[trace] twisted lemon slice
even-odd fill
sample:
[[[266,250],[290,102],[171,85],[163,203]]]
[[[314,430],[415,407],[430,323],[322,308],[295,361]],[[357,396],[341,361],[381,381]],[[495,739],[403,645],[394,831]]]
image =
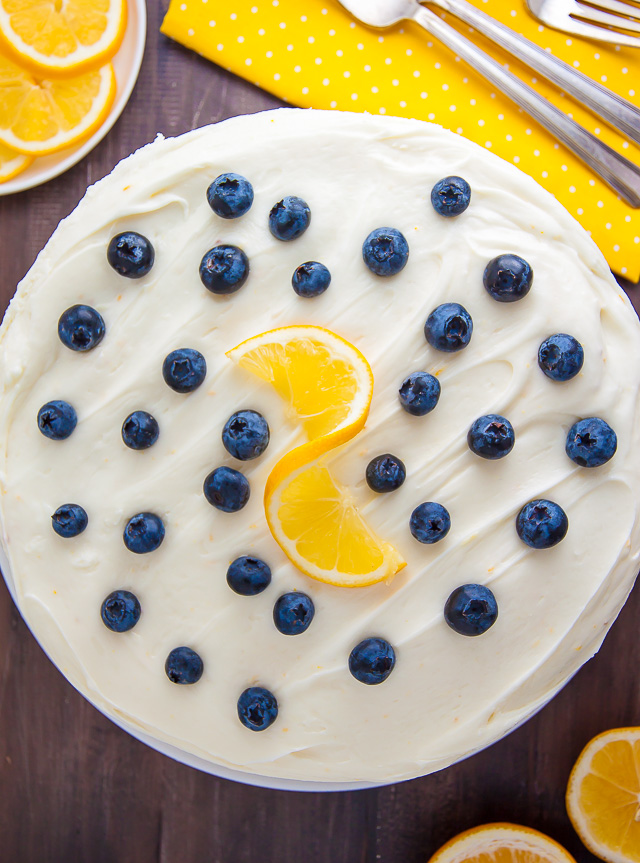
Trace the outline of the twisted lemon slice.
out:
[[[266,483],[264,502],[267,521],[273,536],[294,565],[314,579],[339,586],[359,588],[391,577],[406,565],[401,555],[389,544],[379,539],[361,517],[351,496],[332,476],[323,458],[329,451],[351,439],[361,431],[367,418],[373,390],[373,376],[367,360],[354,346],[331,331],[316,326],[291,326],[270,331],[249,339],[227,353],[231,360],[271,385],[288,404],[291,417],[305,428],[309,441],[289,452],[276,464]]]

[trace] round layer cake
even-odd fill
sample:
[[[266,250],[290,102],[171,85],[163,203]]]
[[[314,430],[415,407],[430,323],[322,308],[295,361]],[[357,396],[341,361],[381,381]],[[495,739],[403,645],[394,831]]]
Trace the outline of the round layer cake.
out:
[[[18,289],[2,326],[1,501],[5,572],[31,630],[66,677],[103,712],[132,729],[219,766],[261,776],[301,780],[387,782],[436,771],[500,738],[544,704],[598,648],[633,585],[638,566],[640,325],[593,242],[564,209],[529,177],[475,145],[434,125],[394,118],[284,109],[226,121],[173,139],[160,139],[120,163],[59,226]],[[373,372],[373,394],[366,426],[324,460],[366,523],[407,565],[378,583],[350,589],[312,579],[290,561],[268,528],[263,499],[267,477],[284,456],[307,438],[276,390],[225,356],[230,349],[275,327],[322,326],[360,352]],[[208,477],[220,466],[251,492],[224,512]],[[249,424],[253,459],[230,439],[228,420],[239,411],[255,411]],[[233,266],[208,269],[202,262],[211,248],[235,246]],[[136,548],[136,514],[154,514],[149,547]],[[291,617],[280,597],[292,593],[309,597],[311,612]],[[228,172],[236,174],[227,208],[211,183]],[[320,262],[330,273],[302,274],[295,291],[291,276],[306,262]],[[252,571],[228,576],[230,563],[245,556],[254,561]],[[415,385],[398,394],[406,378],[420,371],[432,394]],[[172,371],[192,376],[189,392],[170,384]],[[145,248],[113,239],[129,231],[147,239]],[[187,348],[195,365],[166,357]],[[287,195],[299,198],[297,213],[288,212]],[[394,457],[384,465],[369,464],[385,453]],[[234,291],[211,292],[219,279]],[[242,705],[258,687],[263,699]]]

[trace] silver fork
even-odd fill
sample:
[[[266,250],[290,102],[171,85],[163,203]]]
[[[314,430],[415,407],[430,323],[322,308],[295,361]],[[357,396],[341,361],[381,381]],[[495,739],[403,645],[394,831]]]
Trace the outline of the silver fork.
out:
[[[405,20],[411,20],[423,27],[481,74],[543,126],[590,167],[633,208],[640,208],[640,169],[574,121],[537,93],[430,10],[424,7],[416,0],[338,0],[344,8],[364,24],[377,28],[386,28]]]
[[[624,99],[543,49],[539,46],[487,15],[465,0],[428,0],[431,4],[451,13],[487,37],[572,96],[630,139],[640,145],[640,110]],[[573,4],[575,0],[527,0],[528,4],[536,3]],[[604,0],[604,2],[618,2],[618,0]],[[640,37],[636,42],[640,47]]]
[[[640,33],[640,8],[618,0],[589,0],[588,5],[578,0],[526,0],[528,7],[533,15],[552,28],[583,37],[630,47],[640,47],[640,38],[629,33]]]

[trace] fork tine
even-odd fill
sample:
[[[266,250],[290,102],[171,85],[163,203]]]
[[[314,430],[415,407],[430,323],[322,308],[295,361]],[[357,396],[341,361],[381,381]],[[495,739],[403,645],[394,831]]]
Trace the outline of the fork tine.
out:
[[[613,27],[626,30],[635,33],[640,33],[640,22],[622,18],[618,16],[602,11],[591,6],[587,6],[582,3],[578,2],[579,10],[576,14],[593,24],[601,24],[609,27]],[[576,17],[572,14],[572,18]]]
[[[640,37],[632,35],[628,33],[615,32],[607,29],[595,24],[590,24],[571,16],[571,33],[584,38],[626,47],[640,48]],[[567,31],[562,25],[553,24],[554,28]]]
[[[640,21],[640,7],[618,0],[587,0],[588,4],[599,8],[623,16]],[[620,24],[617,26],[625,26]]]

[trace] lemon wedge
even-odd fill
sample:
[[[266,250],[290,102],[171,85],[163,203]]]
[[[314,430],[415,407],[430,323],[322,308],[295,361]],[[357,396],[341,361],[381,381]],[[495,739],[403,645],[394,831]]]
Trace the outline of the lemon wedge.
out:
[[[574,827],[584,844],[593,854],[610,863],[640,863],[640,727],[613,729],[598,735],[588,744],[579,757],[570,776],[566,798],[567,810]]]
[[[227,353],[232,361],[271,385],[286,402],[290,418],[304,427],[308,442],[288,452],[275,466],[267,480],[264,499],[266,518],[273,536],[288,557],[302,572],[319,581],[345,587],[363,587],[389,578],[406,565],[401,555],[389,544],[378,538],[360,515],[350,493],[335,480],[323,458],[332,450],[356,436],[365,425],[373,392],[373,376],[366,358],[353,345],[327,329],[311,326],[293,326],[276,329],[249,339]]]
[[[548,836],[530,828],[508,823],[495,823],[480,826],[461,833],[447,843],[432,856],[428,863],[576,863],[575,859],[560,845]]]
[[[104,64],[113,57],[122,42],[127,20],[126,0],[0,0],[0,39],[6,51],[22,66],[41,76],[72,76]]]
[[[0,143],[20,153],[33,156],[47,155],[79,143],[87,138],[104,122],[112,106],[116,91],[116,81],[112,65],[108,64],[96,70],[67,79],[38,79],[0,53]]]

